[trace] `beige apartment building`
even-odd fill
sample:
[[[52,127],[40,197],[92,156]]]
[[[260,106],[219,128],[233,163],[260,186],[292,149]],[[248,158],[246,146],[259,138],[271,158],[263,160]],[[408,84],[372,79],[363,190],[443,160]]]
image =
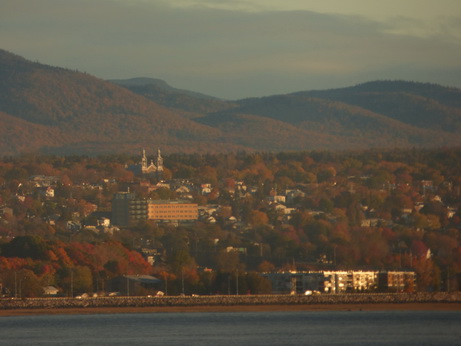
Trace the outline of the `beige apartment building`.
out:
[[[182,201],[151,200],[147,202],[147,216],[149,220],[162,221],[179,221],[198,220],[198,205],[194,203],[190,203]]]
[[[141,220],[149,220],[161,222],[179,222],[193,221],[198,219],[198,205],[187,201],[153,200],[145,200],[137,198],[133,193],[125,192],[119,192],[114,195],[112,202],[112,224],[118,226],[125,227],[135,224]]]
[[[333,294],[363,292],[402,292],[406,291],[411,292],[417,287],[415,286],[416,274],[414,271],[360,271],[349,270],[345,271],[329,271],[287,272],[265,273],[262,275],[271,282],[273,293],[278,294],[296,293],[301,294],[307,291]]]

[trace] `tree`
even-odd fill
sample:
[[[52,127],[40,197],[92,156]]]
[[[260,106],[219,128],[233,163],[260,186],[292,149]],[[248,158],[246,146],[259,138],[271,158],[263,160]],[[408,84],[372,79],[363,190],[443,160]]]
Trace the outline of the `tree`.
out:
[[[16,237],[8,243],[4,244],[2,247],[2,254],[7,257],[16,257],[38,259],[47,259],[48,249],[46,244],[40,237],[36,236],[20,236]]]
[[[290,222],[294,227],[301,228],[305,227],[306,225],[310,223],[313,219],[311,215],[308,211],[301,211],[294,214],[291,219]]]
[[[255,272],[250,272],[248,273],[247,273],[245,278],[246,280],[246,284],[248,288],[248,293],[255,294],[270,294],[272,291],[272,289],[270,281],[264,278],[259,274]]]
[[[328,198],[323,197],[319,202],[319,209],[325,212],[329,212],[328,213],[332,212],[334,207],[334,203]]]
[[[216,257],[216,267],[218,271],[222,272],[229,273],[233,272],[237,270],[243,272],[245,266],[240,262],[240,258],[238,252],[234,251],[228,252],[225,250],[221,250]]]
[[[123,271],[124,271],[117,260],[108,260],[104,265],[105,274],[104,276],[109,279],[122,275],[123,275]]]
[[[4,287],[8,293],[10,297],[24,298],[41,297],[43,294],[43,289],[40,280],[32,270],[23,268],[18,270],[14,269],[15,270],[9,269],[0,271],[0,279]]]
[[[88,293],[93,291],[93,277],[91,271],[88,267],[84,266],[77,266],[73,267],[63,267],[59,269],[57,273],[58,285],[63,289],[64,293],[68,296],[73,296],[84,293]]]
[[[440,220],[438,219],[440,218],[435,215],[431,214],[423,215],[425,214],[415,213],[413,214],[414,226],[417,228],[431,230],[436,230],[441,228]]]
[[[168,261],[170,265],[172,271],[176,276],[180,276],[183,272],[186,267],[195,265],[195,263],[194,259],[190,256],[189,252],[183,249],[181,250],[173,251]]]
[[[74,270],[73,276],[74,294],[88,293],[93,291],[93,278],[92,273],[89,267],[85,266],[76,266]]]
[[[419,291],[429,291],[438,290],[440,287],[440,270],[435,264],[432,259],[428,259],[424,257],[418,258],[413,258],[412,262],[413,268],[417,275],[417,286]]]
[[[275,266],[271,263],[265,260],[258,265],[258,272],[265,273],[271,272],[275,270]]]
[[[269,219],[266,213],[263,212],[258,210],[253,210],[250,212],[249,219],[249,223],[254,227],[265,225],[269,222]]]

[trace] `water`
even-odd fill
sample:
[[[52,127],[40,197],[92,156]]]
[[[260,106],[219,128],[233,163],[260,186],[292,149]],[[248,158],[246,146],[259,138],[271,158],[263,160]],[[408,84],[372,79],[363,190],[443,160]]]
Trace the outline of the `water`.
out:
[[[377,311],[369,312],[353,311],[351,312],[270,312],[174,313],[103,314],[99,315],[53,315],[0,317],[0,345],[179,345],[419,345],[461,345],[461,311]]]

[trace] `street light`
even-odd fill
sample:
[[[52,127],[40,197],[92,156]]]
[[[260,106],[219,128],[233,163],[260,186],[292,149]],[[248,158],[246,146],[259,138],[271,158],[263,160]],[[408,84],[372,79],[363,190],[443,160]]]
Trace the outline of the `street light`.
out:
[[[183,267],[181,271],[181,275],[182,291],[182,295],[186,294],[185,293],[184,282],[184,269]]]
[[[334,245],[333,251],[334,253],[334,266],[336,266],[336,249],[337,245]]]
[[[22,298],[22,278],[20,278],[19,281],[19,298]]]
[[[22,282],[26,280],[27,278],[28,277],[24,276],[20,278],[19,283],[19,298],[22,298]]]
[[[239,295],[239,286],[238,288],[239,284],[238,286],[239,282],[239,271],[237,268],[236,281],[236,295]]]
[[[17,287],[17,273],[15,270],[14,274],[14,278],[15,282],[14,280],[15,288],[15,298],[19,297],[18,296]]]
[[[71,297],[72,298],[74,297],[73,290],[73,269],[71,269],[71,285],[70,289]]]

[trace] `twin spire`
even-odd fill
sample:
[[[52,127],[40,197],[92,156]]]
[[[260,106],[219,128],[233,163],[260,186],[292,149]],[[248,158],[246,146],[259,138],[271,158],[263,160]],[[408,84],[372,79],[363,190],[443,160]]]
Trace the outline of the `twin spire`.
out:
[[[162,158],[160,149],[157,150],[157,154],[156,163],[155,165],[154,160],[151,160],[150,164],[147,163],[147,158],[145,149],[143,149],[142,154],[141,166],[141,170],[142,174],[146,174],[157,173],[163,172],[163,158]]]

